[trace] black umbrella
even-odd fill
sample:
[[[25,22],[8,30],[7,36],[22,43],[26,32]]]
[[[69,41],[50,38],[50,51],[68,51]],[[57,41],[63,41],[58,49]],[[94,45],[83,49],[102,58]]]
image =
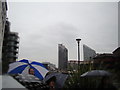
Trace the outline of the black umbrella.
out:
[[[110,76],[112,74],[110,72],[103,70],[93,70],[86,72],[81,75],[81,77],[85,77],[94,76]]]
[[[58,88],[62,88],[68,76],[67,74],[57,73],[52,73],[48,75],[44,78],[44,80],[42,81],[46,82],[50,80],[51,78],[56,77],[56,87]]]

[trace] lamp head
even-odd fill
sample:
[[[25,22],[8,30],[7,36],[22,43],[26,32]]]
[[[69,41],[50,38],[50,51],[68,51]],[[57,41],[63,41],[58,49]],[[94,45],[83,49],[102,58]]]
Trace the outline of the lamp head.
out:
[[[81,41],[81,39],[76,39],[77,42]]]

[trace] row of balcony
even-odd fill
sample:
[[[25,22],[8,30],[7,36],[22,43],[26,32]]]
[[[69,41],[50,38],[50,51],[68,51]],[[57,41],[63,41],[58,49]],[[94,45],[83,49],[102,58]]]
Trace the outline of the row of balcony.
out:
[[[18,53],[18,47],[16,48],[17,47],[12,47],[4,46],[5,49],[2,50],[3,53],[10,53],[8,52]]]
[[[18,48],[19,46],[19,45],[13,42],[10,42],[6,45],[9,47],[13,47]]]
[[[9,41],[13,41],[19,43],[19,38],[14,36],[11,36],[6,39]]]
[[[4,43],[5,45],[9,43],[11,43],[18,44],[19,42],[19,38],[11,37],[5,37],[4,39]]]
[[[17,58],[18,56],[18,54],[10,53],[5,54],[7,55],[3,55],[7,58]]]

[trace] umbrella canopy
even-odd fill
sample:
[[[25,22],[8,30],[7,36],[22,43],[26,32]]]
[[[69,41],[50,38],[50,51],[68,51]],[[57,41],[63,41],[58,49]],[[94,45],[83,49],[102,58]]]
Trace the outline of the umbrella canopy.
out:
[[[87,72],[86,72],[81,75],[81,77],[85,77],[94,76],[110,76],[112,74],[104,70],[92,70]]]
[[[30,74],[35,76],[39,78],[40,80],[44,80],[43,79],[48,72],[49,72],[44,66],[44,65],[38,62],[26,60],[27,59],[22,59],[24,60],[17,61],[13,63],[9,64],[9,67],[8,74],[21,74],[26,75]]]
[[[44,78],[44,80],[42,81],[46,82],[52,78],[52,77],[56,77],[56,87],[58,88],[62,88],[68,76],[67,74],[57,73],[52,73],[48,75]]]

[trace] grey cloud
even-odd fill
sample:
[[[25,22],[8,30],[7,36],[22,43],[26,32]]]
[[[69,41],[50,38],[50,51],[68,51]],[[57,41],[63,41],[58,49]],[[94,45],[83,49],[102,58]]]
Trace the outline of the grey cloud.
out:
[[[25,57],[38,60],[50,60],[50,62],[53,62],[57,64],[57,46],[59,43],[63,43],[69,50],[69,58],[74,59],[76,59],[77,51],[77,44],[75,40],[78,37],[82,39],[81,42],[81,46],[83,43],[94,49],[98,52],[111,52],[115,48],[117,47],[118,39],[118,29],[117,31],[118,24],[117,19],[118,21],[117,15],[118,10],[117,3],[106,3],[99,3],[95,2],[91,3],[86,2],[88,3],[78,2],[80,3],[74,2],[63,2],[59,3],[55,2],[48,3],[50,2],[44,3],[46,2],[36,3],[35,2],[31,3],[27,2],[26,4],[25,2],[19,3],[11,3],[13,2],[9,3],[8,2],[9,6],[8,16],[11,23],[11,30],[19,32],[20,38],[20,51],[19,58]]]

